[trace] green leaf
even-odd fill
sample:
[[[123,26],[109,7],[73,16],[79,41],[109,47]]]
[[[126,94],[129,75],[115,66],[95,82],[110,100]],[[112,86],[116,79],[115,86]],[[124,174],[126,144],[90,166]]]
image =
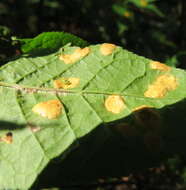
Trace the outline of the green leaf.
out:
[[[52,159],[59,157],[61,168],[53,172],[49,172],[50,177],[65,177],[74,183],[79,178],[83,180],[94,179],[98,177],[109,177],[126,175],[133,171],[152,166],[171,153],[183,151],[183,139],[185,139],[185,128],[181,126],[182,121],[186,122],[184,114],[186,105],[183,101],[186,95],[186,74],[183,70],[172,68],[126,51],[120,47],[107,44],[93,45],[83,49],[77,47],[67,46],[52,54],[41,56],[23,56],[4,65],[0,70],[0,123],[1,127],[0,134],[0,189],[6,188],[17,189],[28,189]]]
[[[165,16],[157,6],[152,3],[156,2],[153,0],[129,0],[127,1],[133,4],[137,7],[145,9],[153,12],[158,15],[158,16],[163,17]]]
[[[66,45],[66,44],[70,43],[75,46],[84,47],[88,45],[88,42],[72,34],[67,33],[63,32],[45,32],[41,34],[40,34],[32,39],[31,38],[19,39],[15,39],[21,42],[21,49],[23,53],[35,53],[42,52],[46,53],[50,52],[55,51],[61,47]]]
[[[182,52],[178,52],[175,56],[174,54],[172,57],[167,58],[165,62],[166,62],[167,65],[174,67],[180,67],[185,69],[181,64],[185,62],[186,52],[184,51],[180,51]]]

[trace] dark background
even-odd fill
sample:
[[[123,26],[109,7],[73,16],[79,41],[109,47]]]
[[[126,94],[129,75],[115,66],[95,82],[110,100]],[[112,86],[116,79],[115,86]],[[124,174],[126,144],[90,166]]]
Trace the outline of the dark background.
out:
[[[136,53],[153,59],[165,62],[168,61],[178,62],[184,67],[182,59],[185,57],[186,35],[186,0],[0,0],[0,52],[2,57],[9,52],[9,56],[12,53],[7,40],[11,36],[15,36],[25,38],[33,37],[44,31],[65,31],[79,36],[93,44],[105,42],[112,42]],[[180,60],[169,60],[173,57]]]
[[[76,35],[86,40],[92,44],[107,42],[113,43],[121,46],[140,55],[156,60],[164,62],[170,65],[186,69],[186,0],[0,0],[0,59],[1,65],[8,58],[21,53],[19,45],[12,40],[14,36],[21,38],[32,38],[42,32],[51,31],[65,31]],[[111,185],[98,186],[93,189],[141,189],[186,189],[185,182],[186,177],[185,160],[179,157],[175,157],[159,167],[137,174],[119,180],[123,182],[132,182],[134,185],[114,185],[115,181],[111,180]],[[100,183],[105,183],[105,181],[100,181]]]

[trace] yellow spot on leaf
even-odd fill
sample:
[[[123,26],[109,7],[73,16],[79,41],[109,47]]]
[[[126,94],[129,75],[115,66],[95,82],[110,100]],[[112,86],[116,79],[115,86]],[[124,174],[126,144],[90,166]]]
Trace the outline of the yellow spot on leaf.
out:
[[[80,79],[79,78],[75,78],[71,77],[73,78],[62,78],[55,80],[54,79],[53,85],[54,83],[54,87],[59,89],[60,88],[67,89],[76,87],[79,83]]]
[[[168,91],[175,90],[178,84],[177,85],[177,81],[175,77],[171,75],[163,75],[159,76],[153,84],[149,85],[148,89],[144,94],[145,97],[154,98],[160,98],[164,97],[167,93]]]
[[[80,59],[88,55],[90,51],[90,48],[86,47],[87,48],[81,48],[83,49],[79,48],[77,49],[71,54],[66,54],[60,55],[59,59],[63,61],[64,61],[65,64],[71,64],[76,62]]]
[[[138,111],[146,108],[150,108],[151,107],[146,105],[142,105],[140,106],[139,106],[133,109],[133,111]]]
[[[108,43],[105,43],[101,45],[100,48],[101,54],[105,55],[106,56],[112,54],[112,53],[116,47],[116,45]]]
[[[105,106],[107,110],[115,114],[117,114],[121,112],[126,106],[125,107],[124,101],[122,97],[118,95],[110,95],[105,101]]]
[[[150,61],[150,66],[153,70],[154,69],[162,71],[170,71],[171,69],[172,68],[166,65],[156,61],[152,61],[151,63]]]
[[[4,136],[0,138],[0,141],[2,141],[8,144],[11,144],[13,141],[13,134],[10,132],[8,133]]]
[[[35,105],[32,109],[33,112],[38,114],[49,119],[54,119],[58,117],[61,113],[62,105],[60,101],[58,100],[50,100],[48,101],[39,103]]]

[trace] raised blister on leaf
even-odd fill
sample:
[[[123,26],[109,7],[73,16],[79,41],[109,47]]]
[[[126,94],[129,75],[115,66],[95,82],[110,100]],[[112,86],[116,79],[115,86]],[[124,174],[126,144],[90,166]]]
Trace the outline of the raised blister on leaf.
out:
[[[71,54],[63,54],[59,56],[59,59],[63,61],[64,61],[65,64],[71,64],[76,62],[80,59],[88,55],[90,51],[90,48],[88,47],[84,48],[78,48]]]
[[[60,101],[58,100],[50,100],[48,101],[39,103],[35,105],[32,109],[33,112],[38,114],[49,119],[54,119],[58,117],[61,113],[62,105]]]
[[[4,142],[8,144],[11,144],[13,141],[13,134],[10,132],[9,131],[6,135],[0,138],[0,141]]]
[[[105,43],[100,46],[100,50],[101,54],[106,55],[104,56],[108,55],[112,54],[112,53],[116,47],[116,45],[108,43]]]
[[[162,75],[158,77],[153,84],[149,85],[148,89],[144,94],[145,97],[156,98],[160,98],[164,97],[167,93],[168,92],[172,90],[175,90],[178,85],[177,80],[174,76],[170,75]]]
[[[170,71],[171,69],[172,68],[164,64],[157,61],[152,61],[150,62],[150,66],[153,70],[154,69],[162,71]]]
[[[55,79],[53,83],[55,88],[59,88],[57,89],[61,88],[65,89],[74,88],[78,86],[80,80],[79,78],[71,77],[69,78],[61,78],[56,80]]]
[[[117,114],[121,112],[126,106],[125,107],[124,101],[122,97],[118,95],[110,95],[105,101],[105,106],[107,110],[113,113]]]

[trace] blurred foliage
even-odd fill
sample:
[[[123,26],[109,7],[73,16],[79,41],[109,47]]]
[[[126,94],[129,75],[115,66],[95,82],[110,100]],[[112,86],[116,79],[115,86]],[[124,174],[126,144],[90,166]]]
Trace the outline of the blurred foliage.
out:
[[[0,60],[1,64],[5,63],[8,58],[21,54],[20,46],[15,39],[20,38],[33,38],[42,32],[53,31],[62,31],[72,33],[93,44],[105,42],[110,42],[121,46],[140,55],[156,60],[164,62],[171,66],[178,67],[186,69],[186,0],[170,0],[166,1],[160,0],[102,0],[98,1],[92,0],[26,0],[0,0]],[[176,157],[166,163],[170,171],[178,172],[186,184],[186,171],[184,158]]]
[[[13,55],[16,54],[16,50],[14,49],[18,48],[16,46],[16,42],[14,43],[11,39],[11,32],[9,28],[5,26],[1,26],[0,24],[0,61],[2,61],[0,65],[1,65],[4,59],[4,62],[7,58],[8,57]]]
[[[157,0],[103,0],[99,1],[87,0],[62,0],[64,1],[56,0],[1,0],[0,3],[0,50],[1,58],[16,53],[10,48],[11,40],[9,40],[9,35],[16,36],[19,38],[30,38],[35,36],[44,31],[65,31],[76,35],[92,43],[111,42],[124,47],[138,54],[157,60],[185,68],[186,67],[177,60],[177,55],[186,50],[186,0],[171,0],[167,1]],[[185,60],[185,54],[182,54],[182,59]],[[8,52],[5,46],[10,50]],[[171,60],[174,56],[175,60]]]
[[[40,34],[34,38],[30,39],[31,38],[17,39],[15,37],[15,41],[18,40],[16,41],[20,42],[20,47],[23,53],[50,53],[56,51],[61,47],[67,45],[65,44],[70,44],[75,46],[84,47],[88,45],[90,45],[86,41],[74,35],[68,33],[62,32],[45,32]]]

